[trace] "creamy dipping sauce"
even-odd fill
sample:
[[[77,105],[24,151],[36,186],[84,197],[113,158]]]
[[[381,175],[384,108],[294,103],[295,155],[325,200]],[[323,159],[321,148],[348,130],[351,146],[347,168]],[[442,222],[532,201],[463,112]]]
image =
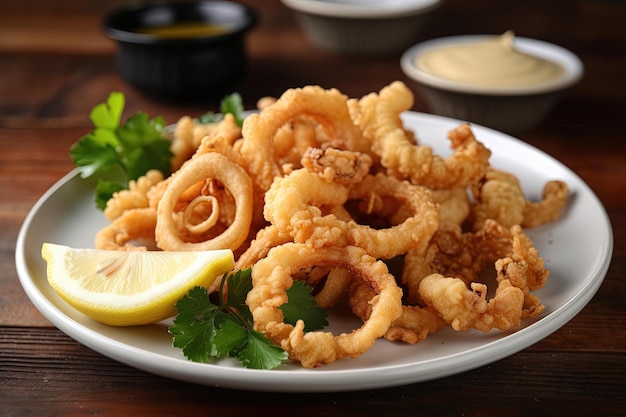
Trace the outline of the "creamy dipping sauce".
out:
[[[513,43],[514,33],[509,31],[500,36],[465,44],[445,46],[426,51],[417,58],[416,64],[418,68],[435,76],[462,83],[480,86],[501,87],[523,87],[540,85],[556,80],[564,75],[565,69],[558,64],[545,59],[518,51],[514,48]]]
[[[228,28],[223,25],[217,25],[204,22],[181,22],[168,25],[146,28],[139,28],[135,30],[136,32],[146,34],[157,36],[164,38],[194,38],[207,37],[219,35],[227,32]]]

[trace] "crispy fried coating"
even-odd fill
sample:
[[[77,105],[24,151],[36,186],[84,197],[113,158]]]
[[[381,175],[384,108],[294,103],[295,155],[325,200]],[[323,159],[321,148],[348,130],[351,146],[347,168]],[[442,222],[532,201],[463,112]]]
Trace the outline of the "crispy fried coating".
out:
[[[486,219],[493,219],[505,227],[510,227],[518,224],[524,227],[535,227],[557,219],[560,215],[567,201],[568,189],[566,182],[556,180],[547,182],[544,189],[541,201],[533,202],[526,199],[521,184],[516,176],[508,172],[490,167],[482,179],[471,187],[472,193],[476,201],[471,210],[472,230],[480,230]]]
[[[334,181],[343,184],[356,184],[362,181],[365,176],[369,173],[372,162],[370,157],[366,154],[348,151],[327,147],[325,149],[309,147],[302,156],[302,166],[311,171],[319,174],[328,181]]]
[[[402,290],[397,286],[395,278],[389,273],[385,264],[368,255],[364,249],[351,246],[329,246],[319,249],[313,248],[305,244],[287,243],[271,249],[266,257],[255,264],[252,270],[253,288],[249,293],[246,301],[254,317],[255,329],[263,332],[268,338],[288,352],[292,360],[298,361],[306,368],[316,367],[346,357],[357,358],[370,348],[376,340],[384,335],[392,322],[400,316],[402,310],[401,306]],[[291,287],[293,280],[292,276],[298,271],[316,265],[320,265],[349,270],[355,280],[371,287],[377,293],[372,302],[372,311],[361,327],[349,333],[334,335],[330,332],[316,331],[304,333],[301,321],[295,326],[283,322],[283,315],[279,307],[287,301],[286,290]]]
[[[527,201],[524,207],[523,214],[524,218],[520,226],[527,228],[534,227],[556,220],[561,216],[567,202],[569,191],[567,184],[563,181],[557,180],[553,180],[546,183],[542,195],[542,200],[535,202]]]
[[[235,251],[247,238],[252,218],[252,183],[246,171],[220,154],[212,152],[200,154],[189,160],[173,175],[171,180],[159,202],[157,209],[157,219],[155,233],[157,244],[162,250],[205,250],[229,248]],[[190,188],[205,180],[217,180],[228,190],[235,200],[236,213],[233,220],[221,234],[199,242],[192,242],[182,238],[179,234],[175,219],[176,207],[180,197]],[[182,214],[182,220],[188,233],[203,232],[217,224],[219,216],[219,203],[215,196],[206,196],[200,193],[187,204]],[[200,204],[209,205],[210,210],[203,210],[199,220],[194,217],[194,209]]]
[[[514,225],[522,223],[524,216],[523,212],[526,200],[517,177],[507,172],[490,168],[485,174],[482,179],[473,186],[472,191],[477,204],[472,205],[471,213],[473,230],[481,230],[487,218],[494,220],[505,227],[510,227]]]
[[[363,100],[361,107],[375,106],[375,109],[361,109],[360,114],[369,115],[372,125],[364,132],[369,133],[373,151],[380,157],[381,164],[392,174],[409,180],[413,183],[423,185],[433,189],[449,188],[470,185],[481,177],[489,165],[490,151],[481,142],[477,141],[468,125],[462,125],[448,133],[454,154],[445,159],[434,153],[432,147],[415,143],[414,138],[407,134],[400,116],[402,112],[410,109],[413,104],[413,95],[403,82],[396,81],[381,90],[378,96],[370,95]]]
[[[155,240],[156,214],[156,210],[148,207],[136,208],[126,210],[110,224],[99,230],[95,237],[95,244],[96,248],[104,250],[147,250],[146,243],[153,245]]]
[[[400,341],[411,344],[418,343],[426,339],[428,335],[435,333],[445,328],[447,324],[434,308],[428,306],[424,307],[407,305],[403,305],[401,316],[394,320],[385,334],[384,338],[391,341]],[[356,283],[350,290],[350,296],[348,302],[352,312],[362,320],[366,320],[371,315],[372,307],[371,303],[376,294],[370,287]]]
[[[292,237],[287,233],[282,231],[274,225],[270,225],[258,231],[255,237],[245,251],[237,258],[234,269],[237,270],[244,270],[251,267],[259,260],[264,258],[272,247],[287,243],[292,241]]]
[[[258,101],[259,112],[248,116],[240,129],[232,115],[226,115],[221,122],[204,125],[189,117],[180,118],[173,134],[173,174],[166,179],[151,171],[109,202],[105,213],[111,223],[96,235],[96,247],[119,250],[147,250],[140,242],[151,242],[163,250],[199,250],[228,247],[236,252],[235,270],[252,268],[253,287],[247,298],[256,329],[288,352],[292,360],[310,368],[361,355],[379,339],[415,344],[448,326],[456,330],[508,330],[541,313],[544,307],[533,291],[544,286],[550,274],[524,229],[557,220],[565,211],[569,194],[568,185],[558,179],[546,182],[540,201],[530,201],[516,175],[491,165],[491,152],[475,135],[471,125],[463,123],[443,134],[450,141],[451,154],[445,158],[420,141],[419,127],[414,131],[404,126],[402,114],[413,106],[413,93],[401,82],[393,82],[379,91],[350,99],[338,90],[312,86],[290,89],[278,97]],[[363,325],[352,332],[336,335],[326,331],[305,332],[302,319],[294,325],[284,323],[280,306],[287,301],[286,291],[295,280],[304,280],[313,287],[317,304],[327,309],[345,300]],[[208,290],[216,290],[220,280]]]
[[[456,330],[465,330],[473,328],[486,332],[496,328],[500,330],[506,330],[521,323],[524,300],[524,294],[522,290],[512,285],[507,279],[500,282],[493,298],[487,302],[487,286],[476,282],[471,283],[469,289],[462,279],[451,277],[445,277],[440,274],[431,274],[420,281],[420,294],[427,304],[432,307]]]
[[[423,251],[411,251],[406,255],[402,281],[407,285],[409,300],[414,303],[422,303],[422,295],[419,289],[422,281],[426,276],[436,273],[460,279],[467,285],[481,280],[481,274],[487,266],[493,265],[499,279],[510,279],[514,286],[521,289],[524,294],[542,287],[550,274],[529,237],[523,234],[521,226],[516,225],[508,229],[489,219],[480,231],[461,233],[448,230],[439,230]]]
[[[241,153],[247,164],[249,171],[261,189],[268,190],[275,178],[282,176],[281,164],[277,160],[274,147],[274,137],[281,127],[296,118],[306,117],[310,121],[314,122],[318,130],[324,133],[320,142],[327,138],[332,138],[335,148],[340,143],[343,149],[359,151],[363,145],[361,131],[354,125],[350,116],[347,104],[347,97],[335,89],[325,90],[316,86],[307,86],[303,88],[288,90],[274,103],[264,108],[262,112],[250,115],[244,120],[243,131],[244,140],[241,149]]]
[[[335,181],[328,181],[321,176],[306,169],[300,169],[284,177],[276,179],[266,194],[265,216],[267,220],[284,232],[291,234],[296,242],[306,242],[316,247],[335,245],[349,245],[362,247],[374,257],[388,259],[405,253],[413,247],[426,244],[438,227],[438,213],[428,191],[422,187],[381,174],[367,176],[360,182],[349,187]],[[352,220],[345,221],[332,214],[323,215],[320,206],[341,206],[351,199],[371,199],[375,197],[383,199],[391,195],[408,207],[409,216],[400,224],[381,229],[375,229],[367,225],[361,225]]]
[[[232,143],[236,139],[241,137],[241,129],[237,123],[235,117],[231,114],[226,114],[221,121],[213,123],[201,123],[189,116],[184,116],[180,118],[176,124],[172,137],[172,144],[170,148],[173,154],[171,162],[172,171],[175,171],[181,167],[183,163],[196,153],[202,141],[206,137],[222,137],[227,141]]]
[[[328,308],[337,305],[347,292],[350,285],[353,281],[353,276],[351,272],[347,270],[338,268],[331,268],[328,272],[324,284],[314,297],[317,305],[323,308]]]
[[[417,288],[419,300],[425,305],[433,307],[441,316],[457,330],[472,328],[487,332],[493,328],[504,330],[520,324],[523,318],[534,317],[542,312],[544,308],[539,300],[529,292],[544,286],[550,272],[545,269],[543,261],[529,238],[523,234],[520,226],[516,225],[509,229],[505,229],[493,220],[487,220],[482,231],[475,233],[468,233],[455,237],[449,233],[438,236],[437,251],[432,252],[430,263],[431,273],[409,284],[413,292]],[[497,289],[493,299],[486,301],[487,286],[480,282],[479,274],[488,263],[493,263],[496,273]]]
[[[137,208],[144,208],[149,206],[149,202],[148,193],[153,186],[163,181],[163,174],[157,170],[149,170],[146,174],[135,181],[130,180],[128,189],[114,193],[113,197],[107,201],[106,207],[104,211],[105,216],[110,222],[121,216],[127,210]]]

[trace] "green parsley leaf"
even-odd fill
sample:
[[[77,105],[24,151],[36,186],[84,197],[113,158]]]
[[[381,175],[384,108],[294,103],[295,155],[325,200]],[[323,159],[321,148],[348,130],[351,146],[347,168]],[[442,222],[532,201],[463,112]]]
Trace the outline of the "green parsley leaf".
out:
[[[235,320],[227,319],[220,326],[214,337],[214,343],[216,350],[216,356],[219,357],[229,356],[233,352],[239,352],[247,342],[248,334],[246,328],[241,326]]]
[[[175,305],[179,313],[169,331],[173,336],[173,346],[182,349],[185,356],[192,361],[206,362],[228,356],[237,360],[245,367],[257,369],[273,369],[289,358],[288,354],[253,328],[253,319],[248,306],[245,303],[247,295],[252,288],[251,268],[230,274],[225,280],[228,291],[228,299],[224,297],[224,280],[217,294],[217,304],[213,304],[205,288],[195,287]],[[288,293],[289,302],[281,307],[293,318],[300,313],[311,329],[317,329],[326,325],[326,311],[316,306],[311,293],[312,289],[301,281],[295,281]]]
[[[250,329],[249,334],[248,342],[240,353],[238,357],[244,366],[248,368],[259,369],[273,369],[279,366],[284,360],[288,359],[287,353],[277,346],[273,344],[260,333]]]
[[[253,323],[253,317],[246,303],[246,298],[248,293],[252,288],[251,269],[249,268],[245,270],[238,270],[228,277],[228,298],[227,307],[230,308],[235,309],[235,313],[240,315],[242,319],[250,323]],[[224,299],[220,291],[219,299]]]
[[[199,123],[206,124],[218,122],[222,120],[224,115],[229,113],[233,114],[238,125],[243,126],[244,110],[242,98],[238,93],[232,93],[232,94],[225,96],[220,103],[220,113],[209,112],[205,113],[196,119]]]
[[[218,122],[222,120],[224,116],[220,113],[216,113],[210,111],[203,114],[196,118],[196,122],[203,124],[208,124]]]
[[[304,331],[307,332],[321,329],[328,325],[326,310],[318,306],[312,296],[312,288],[303,281],[294,281],[291,287],[287,290],[288,302],[279,307],[283,313],[285,322],[294,326],[299,319],[303,320],[305,324]]]
[[[118,163],[118,156],[114,146],[109,143],[109,135],[100,131],[97,130],[85,136],[71,147],[70,152],[71,157],[74,163],[78,168],[81,175],[84,178],[106,172]]]
[[[150,120],[147,115],[140,112],[128,119],[125,123],[121,123],[125,102],[125,98],[122,92],[112,92],[105,103],[98,104],[92,110],[89,117],[95,127],[71,147],[70,156],[83,178],[94,176],[106,183],[113,182],[121,185],[122,189],[128,188],[128,181],[137,179],[151,169],[158,169],[166,176],[170,175],[171,142],[162,135],[164,123],[160,116]],[[108,185],[96,189],[96,203],[99,208],[106,208],[106,203],[113,194],[107,191],[116,189]]]
[[[250,270],[230,275],[227,279],[229,291],[229,301],[222,300],[222,287],[219,293],[219,305],[212,304],[205,288],[195,287],[175,305],[179,313],[169,331],[173,336],[173,346],[182,349],[185,356],[192,361],[203,362],[228,356],[238,360],[243,366],[259,369],[273,369],[287,359],[287,353],[253,329],[252,317],[245,303],[245,297],[251,286]],[[244,310],[248,314],[241,314]]]
[[[220,106],[220,110],[222,114],[232,113],[239,126],[242,126],[244,115],[243,117],[244,109],[243,104],[241,96],[237,93],[233,93],[223,99]]]
[[[97,104],[92,110],[90,114],[90,119],[96,128],[102,128],[106,130],[113,130],[119,126],[125,104],[125,98],[122,92],[112,92],[105,103]]]
[[[216,356],[216,350],[213,341],[216,330],[214,323],[218,307],[210,303],[206,289],[199,287],[195,287],[189,291],[187,295],[177,302],[178,315],[174,322],[174,326],[170,326],[169,330],[173,337],[173,345],[182,349],[185,356],[189,359],[196,362],[207,362],[211,356]]]
[[[112,197],[114,193],[118,192],[126,188],[125,185],[118,182],[99,179],[95,189],[96,201],[97,207],[101,210],[105,210],[107,201]]]
[[[129,118],[125,124],[119,127],[117,131],[120,141],[120,148],[118,153],[121,163],[125,168],[128,178],[135,180],[151,169],[159,169],[166,177],[170,172],[170,162],[172,154],[170,150],[171,142],[161,136],[164,126],[163,120],[159,117],[149,120],[148,115],[140,112]]]

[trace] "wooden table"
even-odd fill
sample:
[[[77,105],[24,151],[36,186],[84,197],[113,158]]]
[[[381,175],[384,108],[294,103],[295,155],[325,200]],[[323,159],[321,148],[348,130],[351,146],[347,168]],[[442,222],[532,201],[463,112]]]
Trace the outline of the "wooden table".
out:
[[[216,102],[176,105],[150,100],[126,84],[117,74],[113,55],[115,46],[101,34],[100,21],[105,12],[124,1],[70,0],[61,3],[41,0],[3,0],[0,21],[0,415],[128,415],[139,416],[197,414],[234,415],[452,415],[461,416],[590,415],[607,416],[626,415],[626,286],[621,280],[626,279],[626,148],[624,144],[624,116],[626,109],[626,25],[626,2],[613,0],[444,1],[422,36],[426,38],[467,33],[501,33],[512,28],[520,35],[557,43],[577,53],[586,64],[585,78],[567,94],[544,123],[518,137],[552,155],[578,174],[598,195],[611,218],[615,242],[612,263],[602,287],[585,309],[560,330],[521,352],[478,369],[432,381],[386,389],[324,394],[272,394],[212,388],[151,375],[108,359],[78,343],[55,328],[32,305],[19,284],[14,261],[16,236],[25,217],[37,199],[72,167],[67,148],[90,129],[88,111],[115,89],[126,93],[128,114],[141,110],[174,123],[183,114],[197,115],[216,108]],[[263,95],[277,95],[287,88],[311,84],[338,88],[353,98],[377,90],[395,79],[405,80],[395,56],[377,59],[360,59],[335,55],[315,49],[304,38],[291,15],[278,0],[246,0],[257,8],[261,21],[249,37],[250,72],[238,88],[249,107]],[[414,111],[429,111],[418,94]]]

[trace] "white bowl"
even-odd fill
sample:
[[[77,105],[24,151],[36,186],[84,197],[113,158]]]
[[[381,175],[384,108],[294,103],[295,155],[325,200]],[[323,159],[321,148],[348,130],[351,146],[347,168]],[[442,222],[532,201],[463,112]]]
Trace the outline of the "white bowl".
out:
[[[305,34],[313,44],[323,50],[360,55],[379,55],[400,52],[413,43],[424,26],[428,13],[440,5],[441,0],[282,0],[283,4],[290,8]]]
[[[442,47],[479,41],[496,35],[466,35],[441,38],[425,41],[414,46],[405,51],[400,60],[401,67],[406,76],[412,79],[425,100],[431,112],[445,116],[468,121],[511,133],[521,132],[534,127],[543,120],[559,99],[563,91],[577,83],[583,77],[583,64],[575,54],[559,46],[542,41],[521,37],[514,38],[514,46],[518,51],[539,57],[559,64],[564,70],[562,76],[547,82],[530,86],[512,86],[476,85],[454,81],[436,76],[419,68],[416,62],[419,56],[425,52]]]

